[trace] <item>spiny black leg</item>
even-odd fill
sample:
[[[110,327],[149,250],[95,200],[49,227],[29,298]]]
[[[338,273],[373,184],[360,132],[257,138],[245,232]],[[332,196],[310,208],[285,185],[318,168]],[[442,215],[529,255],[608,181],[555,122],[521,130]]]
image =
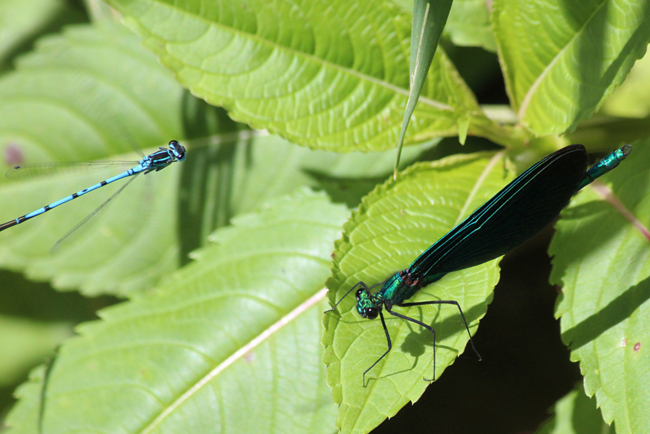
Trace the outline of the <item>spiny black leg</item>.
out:
[[[393,311],[387,306],[386,307],[387,311],[391,314],[402,319],[412,322],[421,326],[431,332],[433,337],[433,375],[432,379],[428,379],[424,378],[423,379],[430,382],[435,381],[436,357],[436,350],[435,331],[432,327],[424,323],[409,317],[405,316]]]
[[[358,287],[363,287],[367,292],[369,288],[363,281],[361,281],[356,284],[337,302],[335,304],[331,309],[324,311],[324,313],[327,313],[335,310],[340,303],[341,302],[353,291]]]
[[[409,306],[415,306],[435,304],[453,304],[457,306],[469,336],[469,340],[473,350],[477,355],[480,362],[483,359],[476,349],[466,320],[463,312],[458,302],[456,301],[442,301],[436,300],[434,301],[419,302],[409,303],[404,303],[398,306],[408,307]]]
[[[379,310],[379,313],[383,328],[385,332],[388,347],[387,351],[368,368],[363,374],[363,387],[366,388],[365,377],[366,373],[368,372],[380,361],[391,351],[392,347],[391,339],[388,331],[386,326],[383,314],[381,310]]]

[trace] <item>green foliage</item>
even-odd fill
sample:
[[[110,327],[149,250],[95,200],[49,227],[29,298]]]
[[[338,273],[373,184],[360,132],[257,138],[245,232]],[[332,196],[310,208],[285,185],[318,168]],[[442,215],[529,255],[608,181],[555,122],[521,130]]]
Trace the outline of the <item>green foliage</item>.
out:
[[[407,268],[409,262],[432,243],[428,240],[441,237],[497,192],[511,177],[504,171],[502,155],[474,155],[463,157],[454,156],[437,162],[417,164],[401,174],[397,181],[389,181],[365,197],[359,209],[344,226],[343,238],[336,243],[334,275],[327,283],[332,304],[341,297],[357,282],[380,282],[396,270]],[[333,388],[334,400],[339,406],[338,425],[343,432],[368,432],[386,417],[392,417],[400,407],[421,397],[427,385],[421,378],[431,378],[432,354],[431,334],[415,329],[410,323],[388,316],[387,323],[395,349],[368,374],[370,381],[368,387],[362,386],[362,374],[386,349],[386,340],[380,321],[358,321],[354,297],[350,296],[332,313],[325,316],[325,362],[328,366],[328,382]],[[433,300],[457,300],[462,306],[471,330],[475,330],[478,320],[484,316],[498,278],[497,259],[488,263],[446,276],[438,283],[420,291],[413,299],[417,301]],[[464,349],[469,338],[454,305],[435,308],[414,307],[401,309],[405,314],[429,324],[435,321],[437,337],[436,372],[437,377]]]
[[[477,46],[492,52],[496,51],[496,43],[491,29],[490,16],[490,12],[488,8],[488,3],[482,0],[456,0],[453,4],[447,24],[446,30],[449,34],[450,39],[457,45],[462,46]]]
[[[571,206],[564,210],[556,228],[557,232],[549,249],[554,265],[551,282],[562,286],[562,292],[558,300],[557,317],[561,317],[562,339],[572,350],[572,360],[580,361],[587,394],[591,396],[595,393],[604,418],[609,424],[615,419],[618,434],[642,432],[647,428],[650,392],[646,386],[650,380],[646,354],[650,335],[646,325],[650,309],[650,251],[647,246],[650,236],[645,222],[650,221],[647,187],[650,182],[650,170],[647,164],[650,158],[650,141],[634,143],[636,156],[627,163],[629,174],[614,171],[609,177],[612,187],[600,185],[576,197]]]
[[[112,5],[125,15],[125,21],[177,76],[179,82],[212,104],[224,106],[234,119],[278,134],[293,142],[314,148],[340,152],[385,150],[395,147],[409,91],[409,29],[411,17],[387,3],[337,1],[315,2],[303,0],[290,4],[260,1],[229,1],[199,5],[195,3],[111,1]],[[470,92],[445,54],[439,49],[434,60],[407,135],[406,143],[414,143],[430,138],[455,134],[458,119],[471,115],[476,125],[498,136],[499,127],[487,121]]]
[[[413,11],[411,46],[410,45],[409,95],[404,112],[398,143],[394,177],[396,177],[401,153],[408,125],[418,102],[430,68],[452,4],[452,0],[435,1],[429,0],[415,0]],[[467,132],[467,128],[459,128],[459,134],[462,138],[460,142],[464,142]],[[458,119],[465,125],[469,123],[462,119]]]
[[[71,333],[70,327],[63,323],[55,326],[45,323],[39,323],[20,318],[14,318],[6,316],[0,316],[0,348],[12,348],[11,352],[6,352],[0,360],[0,386],[8,386],[22,379],[24,366],[37,363],[44,357],[50,355],[43,349],[54,346],[64,338],[68,337]]]
[[[47,38],[39,42],[39,50],[19,60],[17,71],[5,75],[0,81],[0,140],[5,146],[4,172],[15,164],[66,161],[86,161],[116,157],[122,160],[139,160],[138,154],[122,155],[133,150],[130,142],[146,148],[167,143],[170,137],[183,137],[182,113],[177,110],[156,110],[156,107],[177,107],[182,104],[184,92],[167,71],[157,65],[154,57],[138,46],[133,36],[117,25],[106,25],[94,28],[72,28],[60,36]],[[23,271],[31,278],[41,280],[50,279],[59,288],[80,288],[87,294],[110,292],[122,295],[155,284],[165,269],[178,267],[180,253],[172,231],[158,231],[163,227],[175,228],[178,221],[176,208],[180,173],[164,171],[156,175],[156,186],[165,193],[147,197],[146,182],[131,184],[124,206],[138,208],[139,201],[152,211],[144,219],[139,215],[125,215],[121,209],[111,208],[77,237],[62,245],[53,256],[48,250],[69,230],[109,196],[91,195],[63,209],[53,210],[54,220],[30,222],[29,230],[4,233],[0,250],[0,262],[6,268]],[[0,215],[3,221],[19,216],[115,174],[115,169],[74,177],[53,173],[41,178],[25,179],[9,184],[4,176],[0,181],[3,206]]]
[[[576,388],[556,403],[554,410],[555,416],[541,427],[537,434],[589,434],[593,433],[612,434],[616,432],[613,425],[609,426],[604,422],[596,406],[595,398],[588,398],[580,388]]]
[[[322,284],[329,274],[329,257],[332,243],[340,234],[340,227],[347,215],[345,207],[331,204],[325,195],[304,191],[272,203],[258,213],[235,218],[230,227],[217,231],[211,239],[213,243],[193,255],[195,261],[173,276],[152,295],[101,311],[102,321],[83,325],[78,330],[80,336],[69,341],[59,352],[48,380],[43,425],[44,432],[178,432],[182,429],[192,432],[208,432],[218,426],[227,431],[258,432],[271,428],[281,432],[292,432],[311,426],[310,432],[332,432],[327,423],[335,411],[324,382],[325,368],[320,362],[321,354],[318,321],[324,308]],[[7,421],[19,432],[26,431],[37,417],[38,406],[33,406],[31,412],[17,413]],[[40,387],[30,386],[21,393],[27,401],[37,399]],[[200,417],[187,419],[188,414],[203,414],[202,408],[209,401],[213,409]],[[276,417],[274,407],[284,407],[284,417]],[[256,340],[264,331],[273,332],[269,339]],[[113,404],[99,408],[96,403],[104,400]],[[303,362],[314,369],[299,369]]]
[[[560,0],[537,2],[532,1],[502,0],[494,3],[493,21],[510,101],[522,124],[539,135],[558,134],[574,129],[579,121],[590,117],[623,80],[636,60],[644,56],[650,37],[650,9],[647,2],[625,2],[619,6],[616,2],[597,0],[584,1],[572,5]]]
[[[647,79],[650,74],[650,56],[646,56],[635,64],[626,80],[622,85],[603,105],[603,113],[613,116],[627,116],[637,118],[641,118],[650,116],[650,84]]]
[[[344,181],[326,183],[333,177],[383,176],[392,163],[393,155],[377,154],[370,160],[354,154],[342,157],[335,153],[312,152],[292,146],[277,137],[224,135],[220,146],[205,150],[210,137],[184,119],[183,107],[195,103],[125,28],[115,25],[104,24],[93,28],[73,28],[60,37],[50,37],[41,43],[38,51],[21,60],[16,71],[0,79],[0,94],[5,102],[1,107],[0,140],[7,145],[5,153],[18,152],[21,160],[31,164],[48,161],[86,161],[97,159],[139,160],[137,153],[125,154],[135,144],[144,149],[164,144],[171,138],[200,137],[181,171],[164,171],[140,177],[119,200],[121,207],[110,207],[52,253],[48,251],[63,235],[105,200],[118,186],[108,186],[104,195],[95,193],[49,213],[46,219],[35,219],[17,231],[5,232],[0,247],[0,264],[36,280],[51,280],[55,288],[78,289],[89,295],[108,293],[124,296],[155,286],[163,276],[179,267],[190,251],[198,247],[213,228],[226,224],[233,215],[252,210],[270,198],[291,192],[300,185],[328,188],[337,200],[355,203],[373,185],[345,188]],[[115,174],[115,168],[75,174],[57,172],[55,168],[44,176],[11,182],[2,176],[0,220],[7,221]],[[204,108],[193,115],[211,121]],[[228,125],[222,121],[215,129],[227,132]],[[7,156],[3,172],[15,164]],[[406,157],[410,160],[421,151],[421,146]],[[133,209],[140,212],[125,213],[124,209]],[[228,164],[226,170],[214,164]],[[218,198],[212,195],[221,188]]]
[[[334,432],[368,432],[424,394],[433,368],[431,334],[393,317],[386,320],[394,350],[368,373],[369,387],[362,388],[362,373],[387,349],[381,322],[359,319],[352,295],[324,317],[322,312],[361,279],[372,286],[403,267],[506,184],[514,175],[553,150],[579,138],[591,150],[610,150],[626,141],[637,141],[629,158],[601,183],[582,191],[561,215],[549,253],[554,256],[552,282],[563,286],[556,314],[561,319],[562,337],[583,372],[587,394],[595,396],[599,409],[575,392],[558,404],[555,428],[583,416],[598,426],[615,420],[617,433],[649,431],[647,332],[648,182],[648,77],[641,72],[615,92],[650,41],[650,2],[597,1],[576,3],[494,0],[491,12],[483,0],[456,0],[438,47],[436,37],[411,44],[412,2],[339,0],[273,2],[258,0],[229,1],[109,0],[135,35],[100,12],[96,23],[57,28],[63,23],[83,19],[64,0],[31,0],[19,8],[0,7],[4,46],[0,49],[0,172],[22,163],[138,159],[134,145],[146,152],[175,138],[188,147],[188,160],[162,172],[140,177],[113,203],[50,255],[49,247],[120,186],[108,187],[0,234],[0,267],[63,290],[76,290],[86,296],[106,294],[127,299],[117,306],[100,309],[114,299],[54,299],[7,271],[0,273],[0,354],[12,353],[0,362],[0,384],[10,388],[69,334],[73,324],[89,320],[99,308],[99,320],[76,327],[78,335],[62,344],[51,370],[39,366],[16,392],[18,401],[5,420],[14,432],[93,432]],[[0,180],[0,224],[115,174],[106,169],[93,173],[52,172],[33,179]],[[449,275],[418,292],[412,300],[458,300],[474,335],[493,297],[499,273],[497,260]],[[511,106],[483,107],[464,81],[444,47],[452,44],[481,46],[498,54]],[[401,309],[436,328],[436,378],[465,351],[468,337],[454,306]],[[406,130],[401,172],[388,182],[409,94],[412,61],[436,50],[427,74],[414,74],[412,86],[422,90]],[[467,136],[468,147],[436,146],[440,137]],[[603,104],[604,114],[637,118],[590,117]],[[40,38],[31,50],[30,42],[52,28],[57,34]],[[458,422],[474,410],[463,405]],[[39,306],[28,315],[20,306]],[[472,136],[493,142],[479,146]]]
[[[11,68],[11,61],[15,55],[30,48],[35,39],[64,25],[84,21],[84,17],[82,11],[74,5],[64,1],[56,0],[27,0],[16,2],[4,0],[0,2],[0,15],[1,19],[0,34],[0,72]]]
[[[491,30],[488,5],[484,0],[455,0],[452,5],[447,22],[444,30],[450,40],[457,46],[465,46],[480,47],[492,52],[496,51],[494,36]],[[413,10],[414,2],[410,0],[393,0],[394,3],[409,13]]]

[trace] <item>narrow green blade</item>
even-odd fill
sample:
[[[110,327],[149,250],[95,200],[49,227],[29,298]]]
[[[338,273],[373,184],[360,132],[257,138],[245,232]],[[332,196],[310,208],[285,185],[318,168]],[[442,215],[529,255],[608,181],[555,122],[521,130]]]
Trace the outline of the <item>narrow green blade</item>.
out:
[[[394,179],[397,175],[401,151],[409,122],[414,111],[424,85],[437,47],[452,4],[452,0],[415,0],[413,11],[413,20],[411,36],[409,94],[399,135],[397,155],[394,171]]]

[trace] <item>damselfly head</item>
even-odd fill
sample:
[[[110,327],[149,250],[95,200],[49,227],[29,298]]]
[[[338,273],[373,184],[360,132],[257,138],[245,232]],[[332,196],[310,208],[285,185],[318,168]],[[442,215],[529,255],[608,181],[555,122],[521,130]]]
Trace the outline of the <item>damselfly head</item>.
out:
[[[369,293],[366,289],[362,288],[356,292],[357,300],[357,310],[360,315],[364,318],[373,319],[377,317],[379,313],[379,308],[377,308],[373,302]]]
[[[185,148],[181,145],[180,145],[178,141],[174,140],[171,140],[168,145],[170,151],[177,161],[183,161],[185,158],[186,152]]]

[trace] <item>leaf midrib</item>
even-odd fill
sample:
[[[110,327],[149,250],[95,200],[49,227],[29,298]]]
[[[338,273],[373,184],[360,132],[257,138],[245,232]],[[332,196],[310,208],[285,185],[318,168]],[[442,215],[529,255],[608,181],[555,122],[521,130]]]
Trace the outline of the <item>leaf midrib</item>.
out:
[[[251,351],[266,341],[283,328],[297,319],[297,318],[326,297],[327,292],[327,288],[323,288],[315,294],[300,304],[286,315],[267,328],[263,330],[247,344],[240,348],[218,365],[181,395],[146,426],[141,431],[142,434],[149,433],[156,429],[164,419],[206,385],[229,367],[242,358]]]
[[[301,57],[312,62],[349,75],[374,84],[406,97],[407,100],[409,96],[409,91],[391,83],[325,60],[316,56],[296,50],[292,48],[280,45],[252,34],[243,32],[238,29],[231,27],[227,27],[221,23],[212,21],[208,21],[201,16],[173,6],[165,4],[166,7],[173,9],[183,14],[189,15],[193,17],[198,21],[202,21],[208,26],[214,26],[223,29],[228,33],[244,37],[245,39],[252,40],[273,50],[281,50],[296,57]],[[417,101],[436,109],[446,111],[456,111],[453,107],[439,101],[422,96]],[[182,64],[187,65],[185,62],[175,56],[167,50],[165,50],[167,54],[179,60]],[[163,39],[162,35],[156,34],[156,37],[168,42],[176,42]]]
[[[533,83],[526,94],[518,111],[517,115],[520,120],[524,119],[529,105],[534,96],[536,91],[539,87],[544,79],[549,73],[560,59],[563,58],[565,53],[571,45],[572,47],[577,39],[584,34],[586,27],[590,24],[594,17],[607,2],[602,1],[600,5],[594,9],[594,12],[585,21],[583,25],[557,54],[549,64],[543,69],[541,73]]]

